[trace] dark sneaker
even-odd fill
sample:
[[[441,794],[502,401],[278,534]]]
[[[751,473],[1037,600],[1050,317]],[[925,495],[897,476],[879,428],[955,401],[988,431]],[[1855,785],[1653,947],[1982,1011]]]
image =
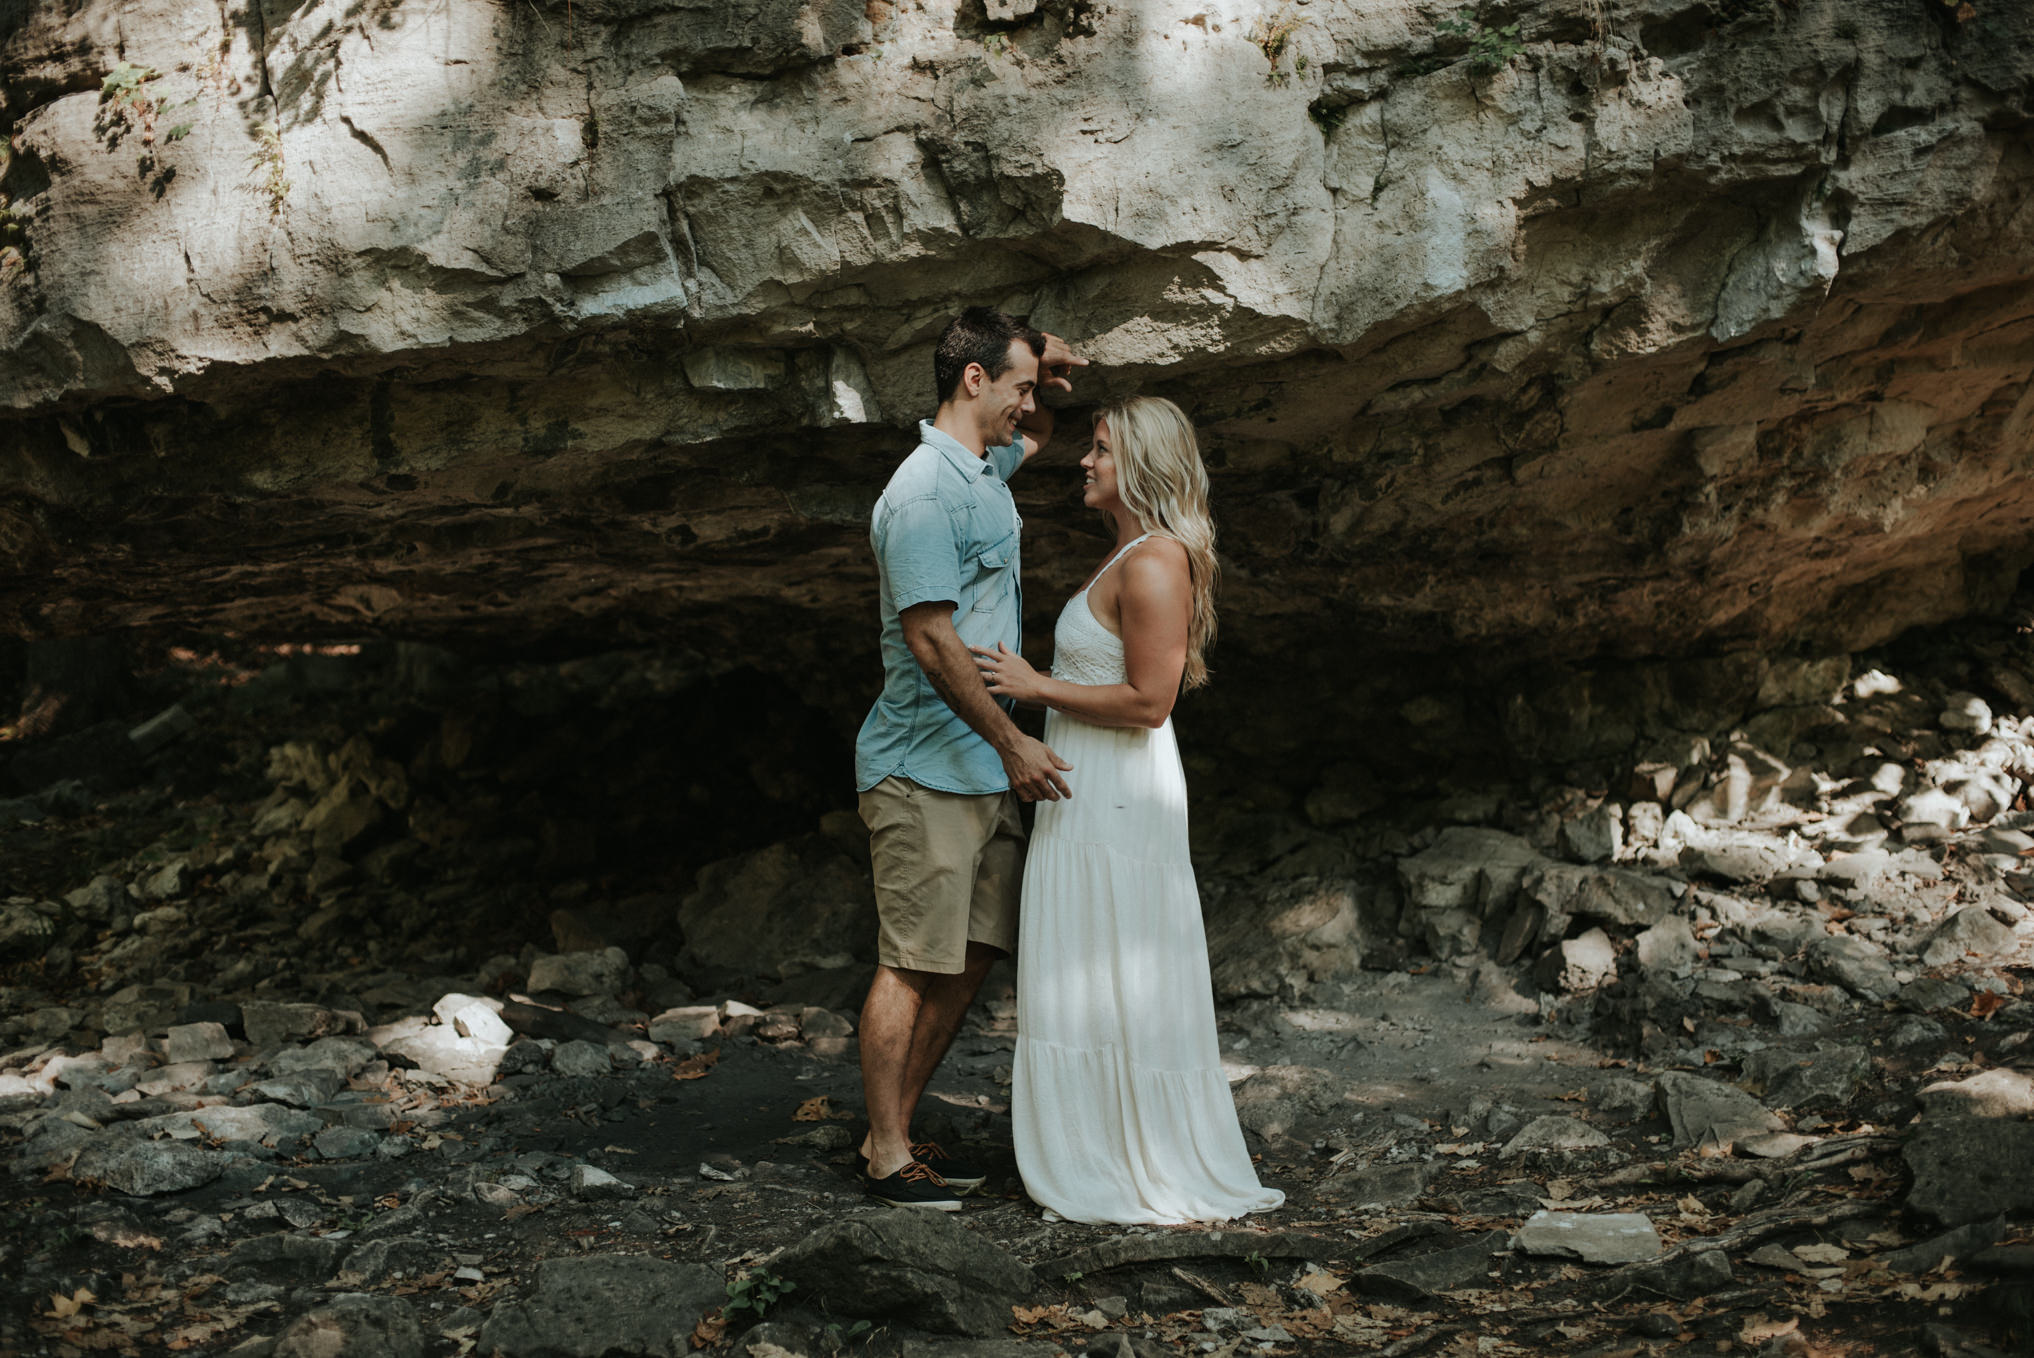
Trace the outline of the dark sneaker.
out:
[[[871,1176],[864,1161],[864,1178],[868,1194],[893,1206],[920,1208],[950,1212],[962,1210],[960,1194],[939,1174],[919,1160],[912,1160],[887,1178],[878,1179]]]
[[[928,1141],[911,1144],[911,1154],[934,1171],[952,1187],[964,1193],[979,1187],[987,1180],[986,1172],[962,1156],[950,1153],[935,1142]]]

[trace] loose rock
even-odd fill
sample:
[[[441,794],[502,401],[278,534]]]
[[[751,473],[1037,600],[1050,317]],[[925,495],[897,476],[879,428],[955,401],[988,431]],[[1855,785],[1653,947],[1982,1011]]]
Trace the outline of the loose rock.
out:
[[[691,1351],[690,1336],[703,1312],[725,1300],[725,1286],[718,1270],[699,1264],[677,1263],[645,1256],[597,1256],[547,1259],[538,1265],[534,1288],[526,1298],[498,1304],[478,1337],[482,1352],[498,1351],[505,1358],[622,1358],[639,1354],[655,1358],[683,1358]]]
[[[1661,1073],[1656,1084],[1659,1101],[1672,1126],[1675,1147],[1712,1146],[1727,1150],[1740,1140],[1763,1133],[1784,1130],[1784,1123],[1748,1093],[1721,1082],[1679,1072]]]
[[[1576,1259],[1595,1264],[1625,1264],[1653,1258],[1662,1250],[1661,1241],[1651,1221],[1641,1213],[1597,1214],[1542,1210],[1530,1217],[1512,1239],[1512,1247],[1526,1253]]]
[[[344,1293],[299,1317],[277,1338],[272,1358],[424,1358],[425,1337],[412,1309],[403,1298]]]
[[[939,1333],[989,1336],[1002,1334],[1009,1324],[1010,1306],[1026,1298],[1036,1285],[1030,1268],[943,1213],[895,1211],[826,1225],[790,1247],[777,1259],[776,1270],[812,1296],[824,1297],[840,1314],[892,1321]]]

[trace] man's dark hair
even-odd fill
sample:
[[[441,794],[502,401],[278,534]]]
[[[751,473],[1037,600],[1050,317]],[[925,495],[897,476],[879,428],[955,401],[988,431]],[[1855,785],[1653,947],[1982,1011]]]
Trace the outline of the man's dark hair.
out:
[[[966,309],[943,330],[935,352],[935,376],[938,403],[944,405],[956,394],[967,366],[979,363],[991,381],[1001,376],[1008,368],[1011,342],[1022,339],[1041,358],[1046,344],[1043,334],[1001,311],[981,306]]]

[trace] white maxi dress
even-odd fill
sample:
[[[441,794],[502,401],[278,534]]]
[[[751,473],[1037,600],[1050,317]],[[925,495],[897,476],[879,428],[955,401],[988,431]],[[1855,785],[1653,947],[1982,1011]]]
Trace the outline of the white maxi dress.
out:
[[[1258,1183],[1219,1058],[1206,940],[1189,852],[1185,781],[1170,719],[1157,729],[1102,727],[1055,711],[1048,714],[1044,740],[1071,766],[1069,800],[1039,803],[1024,870],[1019,923],[1018,1026],[1012,1097],[1015,1151],[1030,1198],[1068,1220],[1091,1223],[1152,1224],[1228,1219],[1281,1206],[1285,1195]],[[1055,630],[1054,678],[1083,685],[1121,684],[1127,678],[1122,642],[1098,622],[1086,603],[1092,580],[1062,611]],[[1097,580],[1139,541],[1105,563]]]

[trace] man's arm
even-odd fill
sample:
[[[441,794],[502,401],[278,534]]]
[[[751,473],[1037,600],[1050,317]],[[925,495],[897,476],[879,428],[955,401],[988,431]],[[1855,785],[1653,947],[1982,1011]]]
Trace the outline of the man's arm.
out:
[[[953,623],[954,603],[942,599],[909,606],[899,613],[905,642],[940,698],[997,751],[1014,790],[1023,801],[1058,800],[1072,795],[1060,773],[1073,768],[1041,742],[1023,733],[988,692],[973,658],[959,637]]]

